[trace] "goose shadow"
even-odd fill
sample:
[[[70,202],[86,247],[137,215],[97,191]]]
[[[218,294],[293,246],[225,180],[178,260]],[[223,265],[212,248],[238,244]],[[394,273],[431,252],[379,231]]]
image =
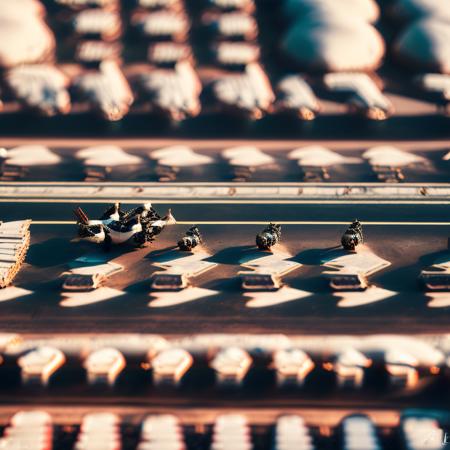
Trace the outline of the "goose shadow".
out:
[[[444,249],[420,256],[418,262],[419,264],[423,265],[423,268],[426,268],[433,265],[433,264],[437,264],[450,261],[450,250],[448,249]]]
[[[299,253],[290,260],[292,260],[300,263],[303,265],[318,266],[329,260],[348,254],[348,252],[338,245],[333,247],[321,248],[307,249]]]
[[[449,261],[450,259],[450,250],[441,250],[420,256],[416,261],[412,261],[408,265],[399,267],[381,274],[377,277],[377,281],[383,284],[384,288],[400,292],[405,292],[422,296],[424,293],[423,287],[420,282],[419,277],[421,270],[440,262]]]
[[[149,252],[149,253],[144,257],[152,262],[161,263],[165,263],[189,256],[192,252],[187,252],[179,251],[177,245],[172,245],[160,249],[156,249]]]
[[[49,267],[63,264],[82,256],[85,252],[85,247],[64,238],[52,238],[45,241],[31,245],[27,253],[26,261],[30,264],[37,267]]]
[[[259,251],[256,246],[252,245],[243,245],[245,246],[228,247],[211,256],[210,258],[206,259],[206,261],[227,265],[240,265],[246,261],[247,259],[267,256],[271,254],[270,252]]]

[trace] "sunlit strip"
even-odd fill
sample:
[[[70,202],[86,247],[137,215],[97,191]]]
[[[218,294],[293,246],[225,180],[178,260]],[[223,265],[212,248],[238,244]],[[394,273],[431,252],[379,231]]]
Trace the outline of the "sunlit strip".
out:
[[[424,198],[423,200],[386,200],[382,199],[364,200],[352,199],[326,200],[319,197],[315,199],[302,200],[294,199],[285,199],[281,200],[273,199],[235,199],[211,200],[197,199],[191,200],[167,197],[163,199],[156,199],[150,197],[124,198],[117,197],[113,199],[103,198],[94,199],[80,198],[59,198],[55,199],[49,198],[0,198],[0,203],[42,203],[46,204],[75,203],[93,204],[114,203],[118,201],[125,204],[129,203],[136,204],[149,200],[154,204],[216,204],[220,205],[253,204],[310,204],[345,205],[349,204],[376,205],[434,205],[450,205],[450,200],[436,200]]]
[[[450,226],[450,222],[399,222],[377,221],[369,221],[367,222],[360,222],[365,226]],[[267,225],[267,221],[177,221],[177,224],[182,225],[192,225],[192,223],[199,225]],[[348,225],[348,221],[277,221],[278,224],[287,225]],[[32,221],[31,225],[75,225],[76,221],[63,221],[57,220],[51,221],[45,221],[38,220]]]

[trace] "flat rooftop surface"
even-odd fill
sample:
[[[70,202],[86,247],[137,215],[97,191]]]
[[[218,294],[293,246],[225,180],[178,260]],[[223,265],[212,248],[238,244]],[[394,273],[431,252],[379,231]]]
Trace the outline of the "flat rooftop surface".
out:
[[[419,272],[446,254],[450,223],[449,205],[430,202],[361,204],[343,201],[330,204],[288,204],[268,201],[262,204],[233,203],[172,205],[178,225],[166,228],[153,244],[141,249],[118,245],[108,254],[95,244],[72,242],[77,233],[72,213],[75,203],[55,203],[49,202],[1,203],[3,220],[16,220],[31,217],[34,221],[31,228],[32,241],[26,261],[14,284],[31,291],[30,295],[0,303],[0,326],[5,331],[34,332],[63,331],[69,327],[75,331],[131,332],[190,333],[194,329],[198,332],[270,332],[326,334],[402,332],[447,332],[449,320],[442,307],[435,307],[418,281]],[[333,252],[347,226],[356,217],[363,222],[365,238],[362,254],[374,254],[391,263],[388,267],[369,278],[374,285],[389,292],[387,297],[366,304],[333,295],[322,273],[321,261]],[[282,242],[274,248],[273,254],[297,262],[298,266],[283,278],[285,286],[302,291],[302,298],[272,304],[262,301],[251,302],[253,297],[244,296],[236,273],[247,269],[241,265],[253,257],[255,236],[269,221],[282,222]],[[171,300],[152,303],[150,284],[152,272],[162,269],[155,264],[160,258],[172,254],[178,240],[193,223],[199,226],[204,238],[204,248],[194,250],[208,253],[205,260],[218,265],[191,280],[194,287],[206,289],[199,298],[185,299],[182,292],[174,304]],[[83,256],[118,262],[125,269],[107,280],[107,287],[117,289],[121,295],[101,302],[68,307],[61,304],[61,273],[69,269],[74,260]],[[104,212],[104,203],[78,203],[91,218]],[[168,202],[154,206],[162,214],[171,206]],[[137,206],[126,202],[124,209]]]

